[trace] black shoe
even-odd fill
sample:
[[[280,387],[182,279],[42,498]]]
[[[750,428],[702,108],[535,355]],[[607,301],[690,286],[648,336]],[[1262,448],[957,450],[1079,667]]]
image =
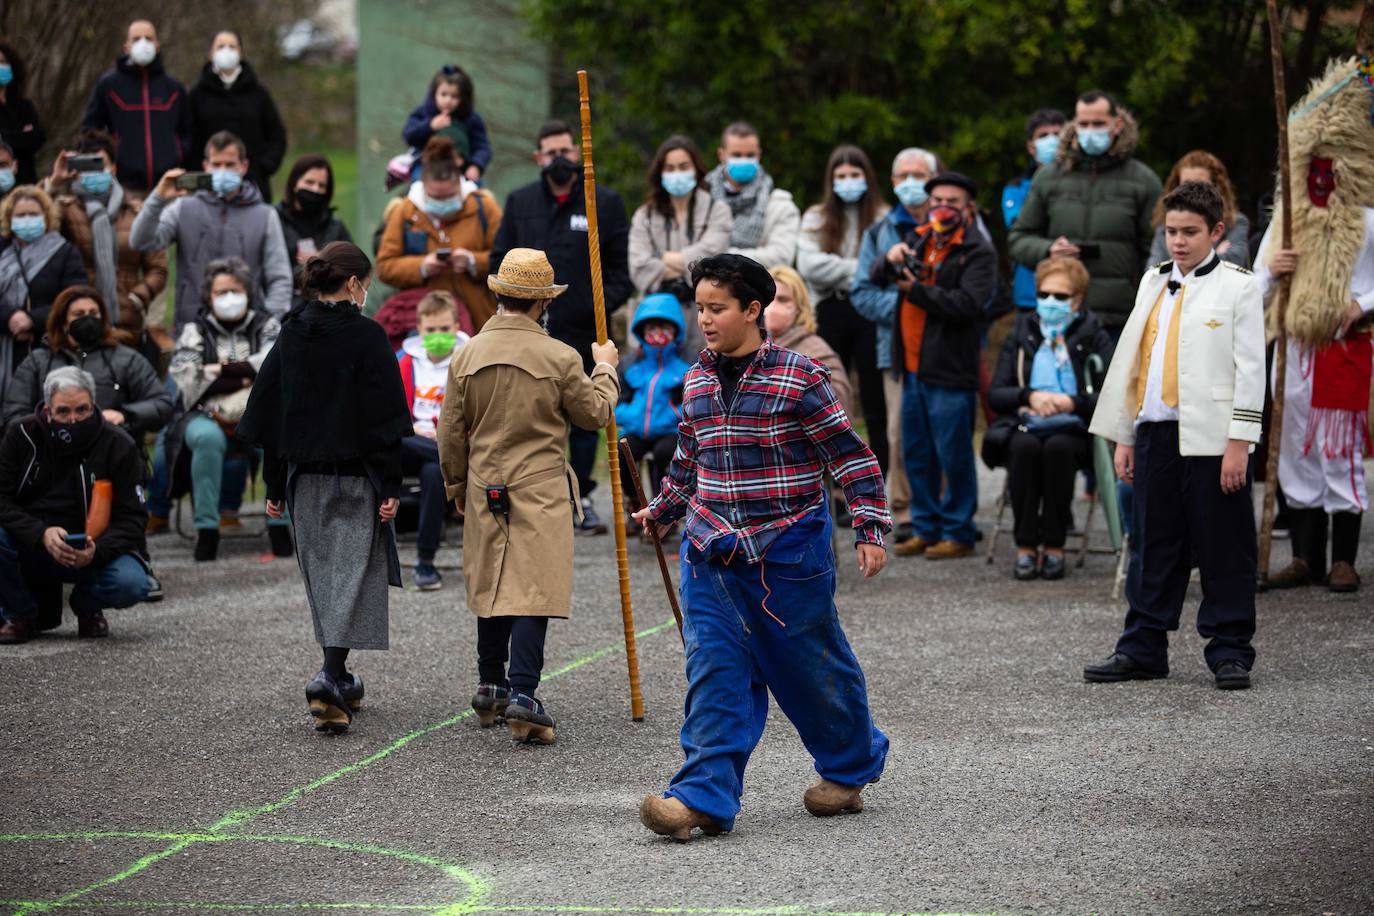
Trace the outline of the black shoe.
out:
[[[307,686],[305,691],[309,709],[316,730],[323,732],[327,731],[337,734],[345,733],[351,723],[352,715],[351,709],[337,681],[322,669]]]
[[[1163,672],[1151,671],[1141,667],[1127,655],[1117,652],[1100,664],[1085,666],[1083,676],[1085,681],[1103,683],[1137,680],[1161,679],[1167,677],[1167,670]]]
[[[1247,689],[1251,686],[1250,673],[1239,661],[1227,661],[1220,664],[1214,673],[1216,688],[1223,690],[1234,690]]]
[[[162,601],[165,596],[162,584],[159,578],[149,568],[147,572],[149,587],[145,596],[142,600],[146,603],[154,603]]]
[[[606,534],[608,530],[607,526],[595,511],[591,499],[583,496],[581,503],[583,518],[580,524],[574,516],[574,533],[582,536],[601,535]]]
[[[512,691],[509,704],[504,713],[506,722],[516,743],[521,743],[551,745],[555,743],[555,723],[538,700],[531,696]]]
[[[1043,558],[1040,570],[1041,578],[1047,580],[1056,580],[1063,579],[1066,574],[1066,566],[1065,559],[1062,555],[1058,556],[1047,554]]]
[[[77,615],[78,619],[78,637],[83,639],[98,638],[107,638],[110,634],[110,626],[100,609],[90,613]]]
[[[479,686],[471,701],[471,706],[478,716],[480,728],[490,728],[502,719],[510,701],[510,692],[508,688],[489,683],[479,684]]]
[[[1018,554],[1014,568],[1014,579],[1022,581],[1035,580],[1039,575],[1035,554]]]
[[[267,530],[273,556],[282,558],[294,556],[294,549],[290,528],[286,525],[268,525]]]
[[[351,710],[356,711],[360,709],[364,694],[363,680],[356,673],[345,672],[344,677],[336,680],[341,695]]]
[[[198,529],[197,538],[194,550],[194,559],[198,562],[214,561],[217,556],[217,552],[220,541],[220,531],[216,529]]]

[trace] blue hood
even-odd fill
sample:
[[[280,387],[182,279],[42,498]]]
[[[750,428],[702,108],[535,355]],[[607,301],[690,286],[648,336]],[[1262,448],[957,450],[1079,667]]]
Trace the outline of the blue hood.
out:
[[[640,303],[635,312],[631,330],[636,340],[646,351],[650,349],[641,337],[640,328],[647,321],[656,319],[671,322],[676,330],[675,345],[682,340],[685,333],[685,327],[682,317],[681,305],[674,295],[667,293],[655,293],[645,297]]]

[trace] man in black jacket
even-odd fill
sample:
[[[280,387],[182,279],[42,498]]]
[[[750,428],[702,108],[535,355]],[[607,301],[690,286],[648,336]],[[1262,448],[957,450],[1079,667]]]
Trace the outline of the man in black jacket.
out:
[[[95,404],[95,383],[90,374],[71,366],[54,370],[44,382],[44,403],[39,412],[11,424],[0,446],[0,626],[0,644],[28,641],[38,628],[50,629],[59,622],[62,583],[75,583],[69,602],[78,620],[79,637],[108,637],[110,633],[102,609],[128,607],[146,598],[152,583],[140,556],[145,550],[144,530],[147,518],[143,500],[143,460],[141,450],[125,431],[105,421]],[[111,496],[105,505],[96,482],[108,482]]]
[[[579,351],[587,373],[593,366],[590,349],[596,333],[580,149],[568,124],[554,119],[540,128],[534,159],[542,168],[542,179],[510,193],[490,256],[489,274],[496,274],[506,253],[514,248],[530,248],[545,251],[559,281],[569,286],[548,314],[548,334]],[[623,201],[616,192],[599,186],[597,192],[602,276],[607,316],[623,305],[634,291],[628,268],[628,221]],[[596,456],[598,432],[573,428],[570,437],[570,462],[581,490],[584,519],[577,529],[579,534],[604,534],[608,530],[593,511],[588,496],[596,484],[591,475]]]
[[[973,519],[977,503],[976,471],[972,441],[980,368],[980,355],[986,310],[997,285],[996,254],[977,229],[973,182],[962,174],[947,171],[925,183],[929,199],[927,219],[874,265],[875,283],[894,283],[903,293],[893,339],[893,367],[903,367],[902,421],[903,460],[910,480],[913,538],[893,548],[898,555],[941,559],[972,556],[976,537]]]
[[[96,84],[82,120],[82,127],[106,130],[118,138],[117,168],[121,185],[136,190],[148,190],[166,170],[181,165],[193,148],[191,111],[185,86],[165,72],[155,26],[145,19],[130,23],[123,48],[124,53]]]

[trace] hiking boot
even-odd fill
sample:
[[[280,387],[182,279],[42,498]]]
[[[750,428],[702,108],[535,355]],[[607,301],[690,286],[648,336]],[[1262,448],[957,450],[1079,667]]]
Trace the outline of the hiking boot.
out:
[[[94,638],[107,638],[110,634],[110,628],[106,619],[101,611],[97,610],[90,613],[77,615],[78,623],[78,637],[83,639]]]
[[[198,529],[197,538],[194,550],[194,559],[198,562],[214,561],[217,557],[217,552],[220,541],[220,531],[216,529]]]
[[[583,518],[580,524],[574,516],[574,530],[575,534],[583,536],[602,535],[606,534],[608,530],[607,526],[595,511],[589,497],[583,497],[581,503]]]
[[[707,836],[715,836],[721,833],[719,825],[709,816],[689,808],[676,797],[665,798],[648,794],[640,804],[640,819],[642,824],[656,834],[667,836],[680,843],[688,842],[691,838],[693,829],[699,827]]]
[[[1351,564],[1345,561],[1337,561],[1332,564],[1327,581],[1328,589],[1333,592],[1342,593],[1348,593],[1357,591],[1361,583],[1360,577]]]
[[[35,634],[34,620],[27,618],[17,618],[0,620],[0,644],[22,644],[32,639]]]
[[[145,535],[151,536],[168,531],[170,526],[168,517],[155,515],[150,513],[145,528]]]
[[[548,715],[540,702],[533,696],[512,692],[504,714],[505,720],[516,743],[551,745],[555,743],[554,720]]]
[[[490,728],[502,719],[510,701],[510,692],[507,688],[492,684],[480,684],[470,704],[476,713],[481,728]]]
[[[861,797],[863,786],[847,786],[821,778],[805,791],[803,798],[804,805],[811,814],[818,817],[832,816],[844,813],[857,813],[863,810],[863,801]]]
[[[892,550],[896,556],[906,557],[922,555],[935,543],[914,535],[896,545]]]
[[[1266,583],[1268,589],[1289,589],[1312,584],[1312,576],[1307,562],[1300,558],[1294,558],[1287,566],[1275,573],[1270,574]]]
[[[1248,689],[1251,685],[1249,670],[1237,661],[1227,661],[1220,664],[1214,673],[1216,688],[1223,690],[1229,690]]]
[[[974,545],[961,543],[947,540],[943,540],[926,548],[924,555],[926,559],[931,560],[953,559],[973,556],[975,552]],[[1042,567],[1042,576],[1045,574]]]
[[[338,682],[322,669],[307,686],[305,691],[309,710],[316,731],[340,734],[347,731],[352,719],[351,709],[339,686]]]
[[[294,556],[294,547],[290,527],[286,525],[268,525],[267,530],[272,556],[282,558]]]
[[[417,563],[414,572],[414,580],[417,590],[424,591],[433,591],[441,589],[443,584],[441,575],[432,563]]]
[[[344,679],[336,681],[341,695],[351,710],[356,711],[360,709],[364,695],[364,687],[362,679],[355,673],[345,672]]]

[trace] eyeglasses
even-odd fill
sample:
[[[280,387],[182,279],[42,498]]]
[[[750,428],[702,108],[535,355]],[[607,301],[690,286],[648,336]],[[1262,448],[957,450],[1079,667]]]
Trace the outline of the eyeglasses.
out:
[[[53,418],[60,421],[85,420],[93,414],[95,409],[93,404],[87,403],[74,408],[63,406],[54,409],[50,408],[50,413]]]
[[[1041,298],[1052,299],[1059,302],[1069,302],[1074,298],[1073,294],[1049,292],[1044,290],[1037,290],[1037,297]]]

